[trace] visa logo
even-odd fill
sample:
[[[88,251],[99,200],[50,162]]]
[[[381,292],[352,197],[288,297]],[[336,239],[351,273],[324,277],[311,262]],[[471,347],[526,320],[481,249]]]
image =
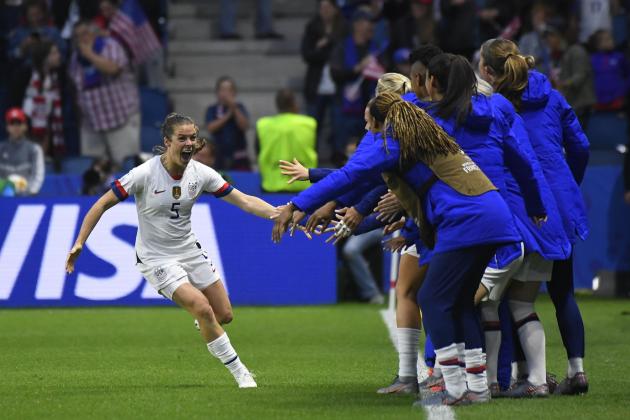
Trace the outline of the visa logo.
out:
[[[69,296],[64,296],[64,288],[69,277],[77,276],[72,294],[74,298],[96,301],[113,301],[126,297],[138,289],[144,280],[135,266],[136,259],[133,245],[115,235],[114,229],[121,226],[138,227],[135,203],[122,202],[107,211],[93,230],[78,260],[75,273],[67,275],[65,271],[66,258],[80,228],[80,215],[82,208],[87,212],[87,201],[85,205],[73,204],[20,204],[15,210],[5,237],[0,239],[0,301],[10,299],[18,281],[35,282],[34,296],[35,300],[61,300]],[[225,285],[225,275],[216,237],[210,205],[198,202],[192,209],[192,230],[208,252]],[[45,241],[41,258],[32,256],[35,237],[40,229],[44,229]],[[164,299],[146,282],[141,291],[141,299]],[[25,264],[36,264],[37,278],[18,278]],[[94,269],[89,263],[94,257],[100,261],[99,267],[111,265],[113,270]],[[41,226],[44,219],[48,220],[48,226]],[[88,252],[93,255],[92,259],[85,257]],[[49,218],[44,217],[47,211],[51,212]]]

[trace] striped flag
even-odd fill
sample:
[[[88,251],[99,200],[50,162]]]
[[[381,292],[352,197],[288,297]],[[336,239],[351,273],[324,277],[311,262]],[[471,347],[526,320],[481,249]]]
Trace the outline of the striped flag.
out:
[[[382,66],[374,55],[370,55],[369,64],[364,68],[362,72],[362,76],[366,79],[371,80],[378,80],[385,72],[384,66]]]
[[[113,37],[120,41],[131,55],[132,60],[135,65],[139,65],[144,63],[158,51],[162,48],[158,39],[137,0],[124,0],[110,22],[109,29]]]

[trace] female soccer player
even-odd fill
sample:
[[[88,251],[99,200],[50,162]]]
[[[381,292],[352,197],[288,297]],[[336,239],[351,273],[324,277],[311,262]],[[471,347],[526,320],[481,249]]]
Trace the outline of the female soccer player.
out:
[[[481,76],[492,85],[496,92],[500,93],[512,102],[524,121],[533,149],[539,160],[544,174],[555,197],[567,236],[573,245],[579,239],[585,239],[588,233],[588,224],[585,207],[579,187],[584,175],[589,153],[588,140],[584,134],[573,111],[561,94],[552,88],[547,77],[533,70],[534,58],[523,56],[512,41],[501,39],[491,39],[482,44],[479,68]],[[548,291],[556,309],[556,315],[568,359],[567,377],[555,391],[561,394],[579,394],[588,392],[588,382],[583,368],[584,346],[584,328],[580,312],[574,297],[572,258],[550,263],[534,256],[526,264],[528,271],[525,280],[531,281],[514,283],[510,292],[510,307],[515,320],[529,367],[529,377],[512,390],[512,396],[544,394],[544,333],[534,309],[534,303],[541,281],[549,280]]]
[[[221,324],[229,323],[232,319],[231,305],[218,274],[191,229],[191,208],[202,192],[207,191],[249,213],[268,219],[276,215],[276,208],[256,197],[244,194],[231,186],[215,170],[191,159],[194,153],[203,146],[205,140],[197,138],[198,128],[190,117],[174,113],[167,116],[161,127],[164,146],[159,150],[161,154],[135,168],[118,180],[112,183],[112,188],[93,205],[84,218],[79,234],[67,258],[66,271],[72,273],[83,246],[104,212],[130,195],[135,196],[139,225],[136,241],[137,268],[157,291],[186,310],[198,320],[201,334],[210,353],[221,361],[233,375],[240,388],[252,388],[257,386],[250,372],[240,360]]]
[[[424,228],[425,243],[434,242],[433,256],[418,297],[425,320],[425,325],[435,344],[437,357],[442,366],[446,391],[418,401],[420,405],[446,404],[451,405],[465,404],[469,402],[465,379],[461,374],[456,343],[465,341],[469,348],[480,348],[482,341],[481,332],[474,313],[474,295],[484,270],[499,244],[516,241],[519,237],[506,204],[491,183],[479,169],[430,117],[419,108],[395,95],[385,94],[376,97],[366,108],[365,117],[368,129],[384,140],[374,142],[366,153],[298,195],[282,210],[275,223],[272,236],[277,243],[291,221],[298,222],[298,217],[294,218],[294,211],[307,212],[351,189],[358,182],[377,179],[382,172],[400,172],[409,187],[421,192],[417,216]],[[411,193],[407,198],[413,199],[417,194]]]

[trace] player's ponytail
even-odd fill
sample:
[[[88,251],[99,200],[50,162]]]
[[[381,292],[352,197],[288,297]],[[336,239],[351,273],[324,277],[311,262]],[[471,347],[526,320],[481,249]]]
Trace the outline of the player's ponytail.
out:
[[[473,68],[467,59],[462,56],[447,53],[443,53],[431,59],[427,67],[427,77],[433,77],[437,82],[439,91],[443,96],[441,100],[434,105],[436,108],[436,115],[444,119],[448,119],[454,116],[458,125],[463,123],[470,112],[471,108],[471,99],[473,95],[477,94],[477,80]]]
[[[510,40],[502,39],[490,39],[483,44],[481,48],[481,55],[484,61],[485,65],[491,69],[495,76],[494,86],[495,92],[499,93],[506,97],[514,105],[517,110],[520,109],[522,93],[527,88],[528,82],[528,72],[535,66],[535,59],[531,56],[525,56],[521,54],[516,44]]]
[[[383,128],[384,138],[388,132],[400,143],[400,163],[403,168],[418,162],[423,162],[430,165],[435,157],[461,151],[456,142],[440,127],[436,123],[425,111],[411,103],[405,101],[395,94],[384,93],[379,95],[369,104],[370,114]]]
[[[402,95],[411,91],[411,81],[405,76],[401,74],[397,73],[384,73],[378,80],[375,93],[378,95],[386,92],[393,93],[398,95]]]

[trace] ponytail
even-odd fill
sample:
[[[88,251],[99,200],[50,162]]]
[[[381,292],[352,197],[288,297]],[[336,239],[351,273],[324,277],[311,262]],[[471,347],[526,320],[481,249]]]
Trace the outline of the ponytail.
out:
[[[411,103],[405,101],[395,94],[389,93],[383,93],[376,97],[370,105],[370,113],[383,127],[383,134],[384,140],[389,132],[393,138],[398,139],[400,146],[400,165],[404,168],[415,163],[420,162],[430,165],[437,156],[460,152],[461,148],[457,144],[425,111]]]
[[[503,39],[490,39],[483,44],[481,48],[481,55],[485,64],[494,72],[495,76],[494,88],[496,92],[501,94],[507,98],[514,106],[518,110],[520,109],[522,93],[528,87],[528,73],[535,65],[535,59],[531,56],[527,56],[521,55],[519,50],[515,43],[509,40]]]
[[[447,53],[443,53],[431,59],[427,68],[427,72],[428,76],[433,76],[437,81],[443,97],[438,103],[434,105],[437,109],[436,114],[440,117],[446,119],[455,116],[458,125],[463,123],[470,112],[471,108],[471,100],[473,95],[477,94],[477,80],[473,68],[465,57]]]
[[[378,80],[375,93],[377,95],[382,94],[380,93],[390,92],[395,94],[402,95],[411,91],[411,81],[405,76],[401,74],[392,72],[383,74]]]

